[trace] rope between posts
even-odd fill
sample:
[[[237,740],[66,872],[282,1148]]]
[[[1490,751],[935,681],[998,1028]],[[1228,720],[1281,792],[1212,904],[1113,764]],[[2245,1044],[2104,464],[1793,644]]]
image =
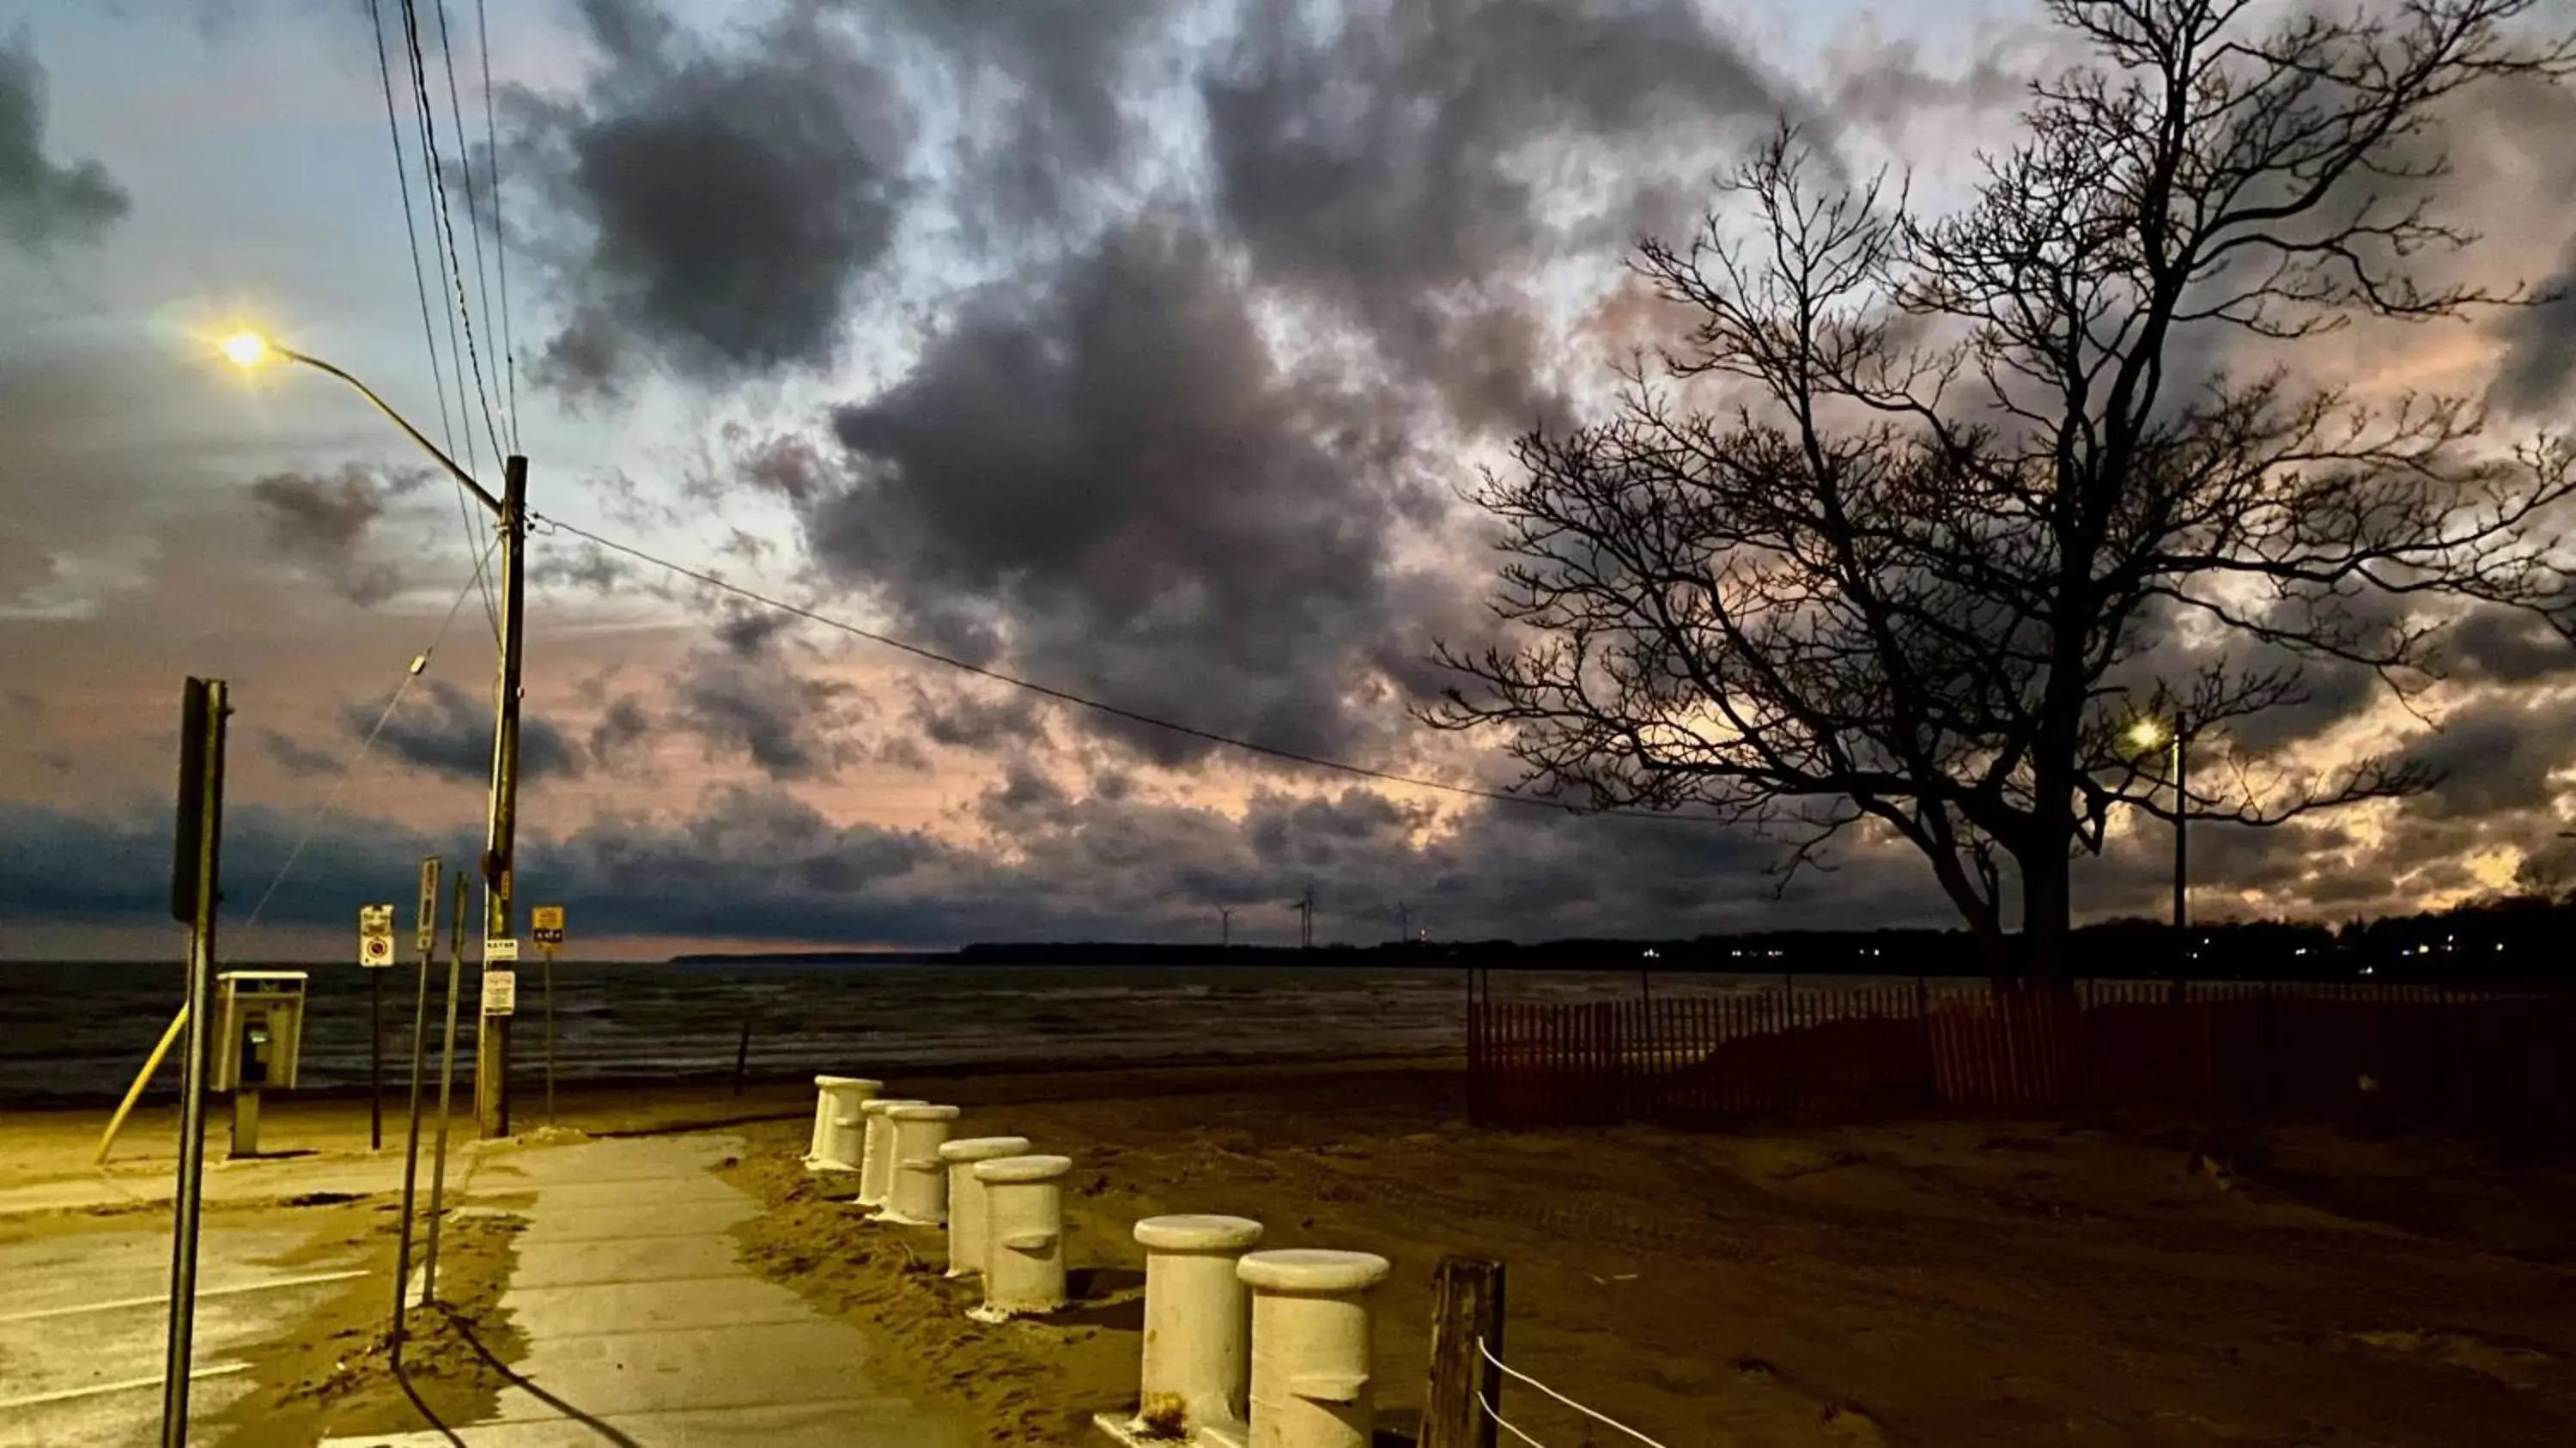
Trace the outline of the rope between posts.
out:
[[[1479,1354],[1490,1364],[1512,1378],[1536,1389],[1563,1404],[1625,1434],[1650,1448],[1667,1448],[1662,1444],[1641,1432],[1569,1397],[1505,1363],[1495,1355],[1480,1335],[1476,1343]],[[1479,1401],[1497,1424],[1509,1428],[1509,1424],[1504,1422],[1479,1392]],[[1525,1441],[1535,1442],[1514,1427],[1513,1432]]]
[[[1543,1443],[1502,1417],[1489,1399],[1479,1390],[1476,1395],[1478,1402],[1488,1416],[1500,1427],[1511,1434],[1521,1442],[1531,1444],[1533,1448],[1547,1448]]]

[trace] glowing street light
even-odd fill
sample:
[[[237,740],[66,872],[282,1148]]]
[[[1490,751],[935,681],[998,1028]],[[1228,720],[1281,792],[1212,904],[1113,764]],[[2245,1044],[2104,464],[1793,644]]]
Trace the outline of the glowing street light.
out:
[[[335,365],[281,345],[257,331],[244,329],[222,339],[217,345],[227,360],[247,371],[276,358],[303,364],[332,376],[351,386],[414,440],[489,511],[506,523],[513,521],[513,512],[371,389],[353,375]]]
[[[2175,795],[2174,820],[2174,855],[2172,893],[2172,920],[2179,962],[2187,948],[2183,939],[2188,923],[2186,900],[2187,874],[2187,799],[2184,749],[2186,725],[2179,712],[2170,725],[2151,716],[2140,717],[2125,733],[2130,743],[2143,752],[2170,745],[2172,778]]]
[[[433,458],[497,519],[500,537],[499,676],[486,849],[482,863],[487,890],[485,940],[513,937],[513,887],[517,790],[520,759],[520,709],[527,459],[515,454],[504,459],[504,488],[497,498],[368,386],[340,367],[285,346],[255,330],[242,329],[215,343],[225,359],[246,370],[280,358],[332,375],[357,391]],[[476,1075],[477,1116],[498,1136],[509,1135],[507,1075],[509,1016],[480,1017]],[[414,674],[426,665],[424,656],[414,659]]]

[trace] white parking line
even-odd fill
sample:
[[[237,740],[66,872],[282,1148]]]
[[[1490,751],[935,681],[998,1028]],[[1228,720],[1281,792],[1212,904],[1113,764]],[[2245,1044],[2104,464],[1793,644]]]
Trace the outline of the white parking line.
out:
[[[168,1303],[168,1293],[93,1303],[82,1303],[0,1316],[1,1325],[86,1313],[147,1307],[162,1307]],[[369,1275],[364,1270],[348,1270],[238,1284],[220,1288],[200,1289],[196,1295],[198,1299],[332,1282]]]
[[[28,1396],[0,1400],[0,1410],[31,1407],[117,1392],[162,1386],[163,1374],[60,1390]],[[249,1371],[253,1365],[245,1360],[206,1365],[193,1369],[188,1376],[192,1382],[214,1377],[233,1375]]]

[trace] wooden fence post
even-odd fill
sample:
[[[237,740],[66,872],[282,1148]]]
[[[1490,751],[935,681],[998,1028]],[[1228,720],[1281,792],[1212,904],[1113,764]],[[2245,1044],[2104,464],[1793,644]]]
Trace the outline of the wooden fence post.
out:
[[[1479,1339],[1499,1358],[1504,1348],[1505,1264],[1493,1259],[1452,1255],[1440,1258],[1435,1270],[1430,1372],[1418,1448],[1498,1448],[1498,1428],[1483,1403],[1501,1407],[1502,1372],[1478,1350]]]
[[[1939,1092],[1932,1018],[1925,976],[1918,974],[1914,997],[1916,1014],[1919,1022],[1923,1057],[1922,1084],[1926,1105],[1938,1105]]]

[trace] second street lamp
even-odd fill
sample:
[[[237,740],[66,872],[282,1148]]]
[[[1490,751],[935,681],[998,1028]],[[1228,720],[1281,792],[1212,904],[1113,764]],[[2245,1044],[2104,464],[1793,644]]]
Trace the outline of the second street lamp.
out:
[[[2186,934],[2188,923],[2186,900],[2187,878],[2187,806],[2185,749],[2186,725],[2179,712],[2169,727],[2156,719],[2144,717],[2131,726],[2127,737],[2142,751],[2169,744],[2172,782],[2175,793],[2172,898],[2172,919],[2177,979],[2186,973],[2189,954]]]
[[[276,343],[258,332],[242,330],[219,343],[225,358],[246,369],[276,358],[310,367],[348,384],[398,426],[495,517],[500,537],[499,662],[492,766],[487,815],[487,844],[482,863],[487,891],[486,941],[514,938],[513,887],[523,624],[526,458],[515,453],[505,458],[503,491],[496,497],[364,383],[338,366]],[[479,1014],[475,1084],[477,1118],[493,1136],[510,1133],[508,1078],[510,1017]]]

